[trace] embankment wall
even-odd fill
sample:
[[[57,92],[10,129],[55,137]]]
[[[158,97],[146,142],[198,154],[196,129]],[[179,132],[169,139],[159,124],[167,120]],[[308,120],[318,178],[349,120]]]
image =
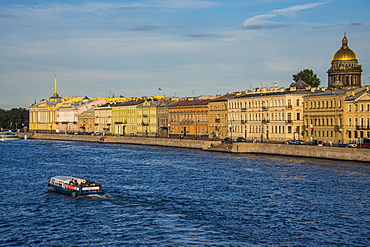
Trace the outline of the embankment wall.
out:
[[[27,134],[28,138],[48,140],[79,141],[92,142],[111,143],[134,144],[140,145],[163,146],[184,148],[201,149],[207,151],[214,151],[236,153],[247,153],[266,154],[307,157],[320,158],[338,160],[358,161],[363,162],[370,162],[370,149],[348,148],[323,146],[323,147],[307,145],[267,144],[269,143],[237,143],[225,145],[218,141],[191,140],[185,139],[156,138],[136,137],[108,136],[73,135],[57,134],[42,134],[36,133],[34,134]]]
[[[301,145],[274,144],[262,143],[234,143],[232,147],[232,153],[250,153],[269,154],[273,154],[293,156],[309,157],[330,159],[339,160],[359,161],[364,162],[370,162],[370,149],[358,148],[349,148],[337,147],[323,146]]]
[[[204,141],[202,140],[173,139],[165,138],[149,138],[143,137],[109,136],[103,136],[81,135],[76,135],[54,134],[42,134],[37,133],[29,136],[34,139],[53,140],[76,141],[94,142],[109,143],[116,143],[131,144],[146,145],[165,146],[174,147],[189,148],[202,149]]]

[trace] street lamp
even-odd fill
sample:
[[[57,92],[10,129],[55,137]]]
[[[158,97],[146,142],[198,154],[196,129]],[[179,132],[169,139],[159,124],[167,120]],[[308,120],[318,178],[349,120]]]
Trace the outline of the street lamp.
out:
[[[231,124],[229,124],[229,128],[230,132],[231,143],[233,143],[233,139],[232,135],[233,129],[233,119],[231,119]]]

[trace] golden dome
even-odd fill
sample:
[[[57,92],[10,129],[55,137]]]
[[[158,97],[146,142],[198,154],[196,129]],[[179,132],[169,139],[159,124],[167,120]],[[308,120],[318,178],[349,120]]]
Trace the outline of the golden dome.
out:
[[[356,53],[349,48],[348,45],[348,39],[346,38],[346,34],[344,34],[344,38],[342,40],[342,47],[333,55],[332,60],[333,61],[345,61],[354,60],[358,60]]]

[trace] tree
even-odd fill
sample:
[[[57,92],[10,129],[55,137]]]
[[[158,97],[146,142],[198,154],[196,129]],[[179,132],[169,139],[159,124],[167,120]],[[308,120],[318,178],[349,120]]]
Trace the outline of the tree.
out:
[[[294,74],[292,75],[295,82],[297,82],[300,80],[304,81],[305,82],[312,87],[317,87],[319,86],[321,82],[319,78],[318,78],[316,74],[314,74],[313,70],[309,69],[305,69],[299,72],[300,73]]]
[[[8,120],[6,113],[6,111],[2,109],[0,109],[0,126],[1,128],[5,128],[6,125]]]
[[[0,126],[4,129],[20,129],[24,127],[28,127],[29,121],[29,112],[27,109],[23,108],[12,108],[12,109],[7,111],[7,110],[0,109]]]

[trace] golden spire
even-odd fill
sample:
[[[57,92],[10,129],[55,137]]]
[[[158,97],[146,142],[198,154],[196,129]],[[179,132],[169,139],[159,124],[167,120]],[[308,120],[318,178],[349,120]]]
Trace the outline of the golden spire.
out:
[[[54,92],[53,97],[57,97],[58,96],[57,89],[57,83],[56,76],[55,74],[54,85]]]
[[[342,49],[348,49],[348,40],[346,36],[346,33],[344,33],[344,36],[342,40]]]

